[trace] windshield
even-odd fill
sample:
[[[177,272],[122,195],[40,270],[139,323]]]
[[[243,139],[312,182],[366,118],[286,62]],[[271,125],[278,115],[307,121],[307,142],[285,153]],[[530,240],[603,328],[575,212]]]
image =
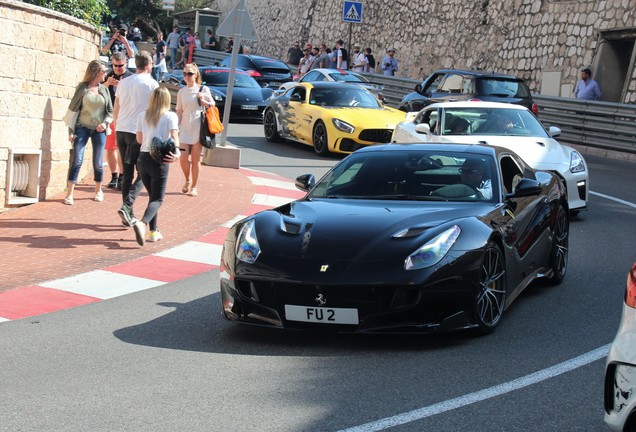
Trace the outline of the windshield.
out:
[[[227,87],[229,76],[229,71],[222,69],[206,69],[201,71],[202,80],[206,85]],[[252,88],[250,87],[258,88],[260,87],[256,81],[248,75],[244,73],[236,72],[234,78],[234,87]]]
[[[310,104],[328,107],[345,107],[368,108],[382,108],[377,100],[368,90],[361,88],[350,88],[356,86],[344,86],[341,88],[332,87],[328,88],[314,88],[311,93]]]
[[[369,81],[364,78],[350,73],[330,73],[329,75],[334,81],[343,82],[367,82]]]
[[[524,109],[498,108],[476,108],[447,108],[442,110],[441,125],[437,129],[440,135],[495,135],[518,136],[527,136],[543,138],[549,138],[548,134],[542,125],[532,113]]]
[[[320,180],[308,196],[310,198],[392,200],[439,201],[481,201],[494,202],[494,197],[498,196],[498,182],[491,179],[496,179],[495,162],[490,156],[451,152],[420,150],[354,153],[346,158],[337,165]]]

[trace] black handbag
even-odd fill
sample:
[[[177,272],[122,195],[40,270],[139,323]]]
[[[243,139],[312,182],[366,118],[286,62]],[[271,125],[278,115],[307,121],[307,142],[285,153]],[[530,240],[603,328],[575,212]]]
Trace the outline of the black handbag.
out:
[[[205,109],[203,109],[200,116],[200,134],[199,139],[204,148],[213,149],[216,145],[215,138],[215,134],[210,133],[205,113]],[[196,99],[200,106],[201,104],[200,99]],[[202,90],[203,86],[201,86],[200,91]]]

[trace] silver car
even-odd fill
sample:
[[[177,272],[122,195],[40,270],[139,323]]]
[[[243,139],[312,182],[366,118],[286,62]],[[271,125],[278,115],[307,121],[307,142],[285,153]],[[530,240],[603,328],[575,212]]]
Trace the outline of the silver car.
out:
[[[515,152],[534,169],[555,172],[564,181],[568,194],[568,202],[570,213],[574,215],[587,208],[589,188],[589,174],[584,158],[579,152],[572,148],[561,144],[555,139],[561,132],[559,128],[553,126],[546,130],[536,117],[526,108],[519,105],[491,102],[466,101],[431,104],[420,111],[409,113],[406,120],[397,125],[392,136],[392,143],[419,143],[423,142],[440,143],[482,143],[507,148]]]

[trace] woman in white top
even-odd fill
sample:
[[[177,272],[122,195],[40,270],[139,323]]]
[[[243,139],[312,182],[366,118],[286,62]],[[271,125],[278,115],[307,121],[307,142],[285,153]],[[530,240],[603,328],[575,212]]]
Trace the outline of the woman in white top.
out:
[[[179,159],[179,138],[178,119],[176,114],[170,111],[171,97],[167,88],[159,87],[152,92],[148,108],[139,114],[136,127],[136,140],[141,144],[139,157],[137,161],[137,169],[140,177],[149,194],[149,202],[141,220],[136,220],[132,222],[138,244],[143,246],[145,241],[146,223],[150,227],[149,241],[156,242],[163,238],[157,227],[157,217],[159,208],[163,203],[169,170],[169,164]],[[164,158],[161,164],[150,156],[151,142],[155,136],[163,141],[172,138],[177,149],[175,153],[170,152]]]
[[[195,63],[185,64],[183,74],[186,85],[180,89],[177,95],[176,111],[179,121],[180,150],[183,154],[179,161],[185,178],[185,183],[181,191],[193,197],[198,195],[197,184],[200,169],[201,155],[203,147],[199,140],[201,108],[215,105],[209,88],[201,85],[202,80],[198,67]]]

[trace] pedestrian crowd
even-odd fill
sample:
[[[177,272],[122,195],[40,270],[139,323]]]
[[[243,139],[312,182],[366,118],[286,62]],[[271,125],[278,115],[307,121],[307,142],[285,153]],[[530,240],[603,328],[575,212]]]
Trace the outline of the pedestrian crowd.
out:
[[[353,52],[351,56],[345,47],[344,41],[340,38],[333,48],[328,48],[324,42],[318,45],[307,43],[301,49],[301,43],[297,40],[287,50],[285,61],[293,71],[296,71],[299,78],[311,70],[319,68],[331,68],[349,70],[356,72],[375,73],[381,71],[386,76],[394,76],[398,69],[398,61],[395,57],[396,49],[390,48],[386,50],[386,55],[380,64],[377,63],[370,47],[362,49],[361,45],[353,44]]]
[[[120,24],[102,50],[102,54],[110,54],[111,69],[107,69],[99,60],[91,61],[71,100],[65,120],[69,129],[69,138],[73,149],[67,179],[67,193],[63,203],[74,206],[74,192],[83,160],[86,146],[90,140],[93,152],[92,162],[94,177],[94,202],[104,202],[103,183],[103,162],[104,156],[111,172],[111,180],[105,187],[121,190],[122,203],[118,213],[123,225],[132,227],[139,245],[164,239],[158,227],[158,212],[164,200],[170,164],[179,160],[185,179],[182,193],[195,198],[198,194],[197,185],[199,177],[202,149],[199,137],[200,121],[203,109],[215,104],[209,89],[202,85],[198,66],[192,62],[192,50],[202,47],[197,34],[187,29],[182,36],[175,27],[164,42],[162,33],[158,34],[154,54],[136,48],[134,41],[128,37],[128,26]],[[170,92],[158,83],[167,71],[167,56],[172,68],[182,65],[186,84],[178,93],[176,112],[170,112],[171,100]],[[148,193],[148,203],[141,218],[136,218],[133,209],[136,200],[144,187]],[[204,47],[218,50],[218,42],[209,31]],[[176,52],[180,47],[183,53],[179,62],[175,62]],[[129,61],[134,62],[135,74],[128,70]],[[164,147],[172,149],[160,153]]]

